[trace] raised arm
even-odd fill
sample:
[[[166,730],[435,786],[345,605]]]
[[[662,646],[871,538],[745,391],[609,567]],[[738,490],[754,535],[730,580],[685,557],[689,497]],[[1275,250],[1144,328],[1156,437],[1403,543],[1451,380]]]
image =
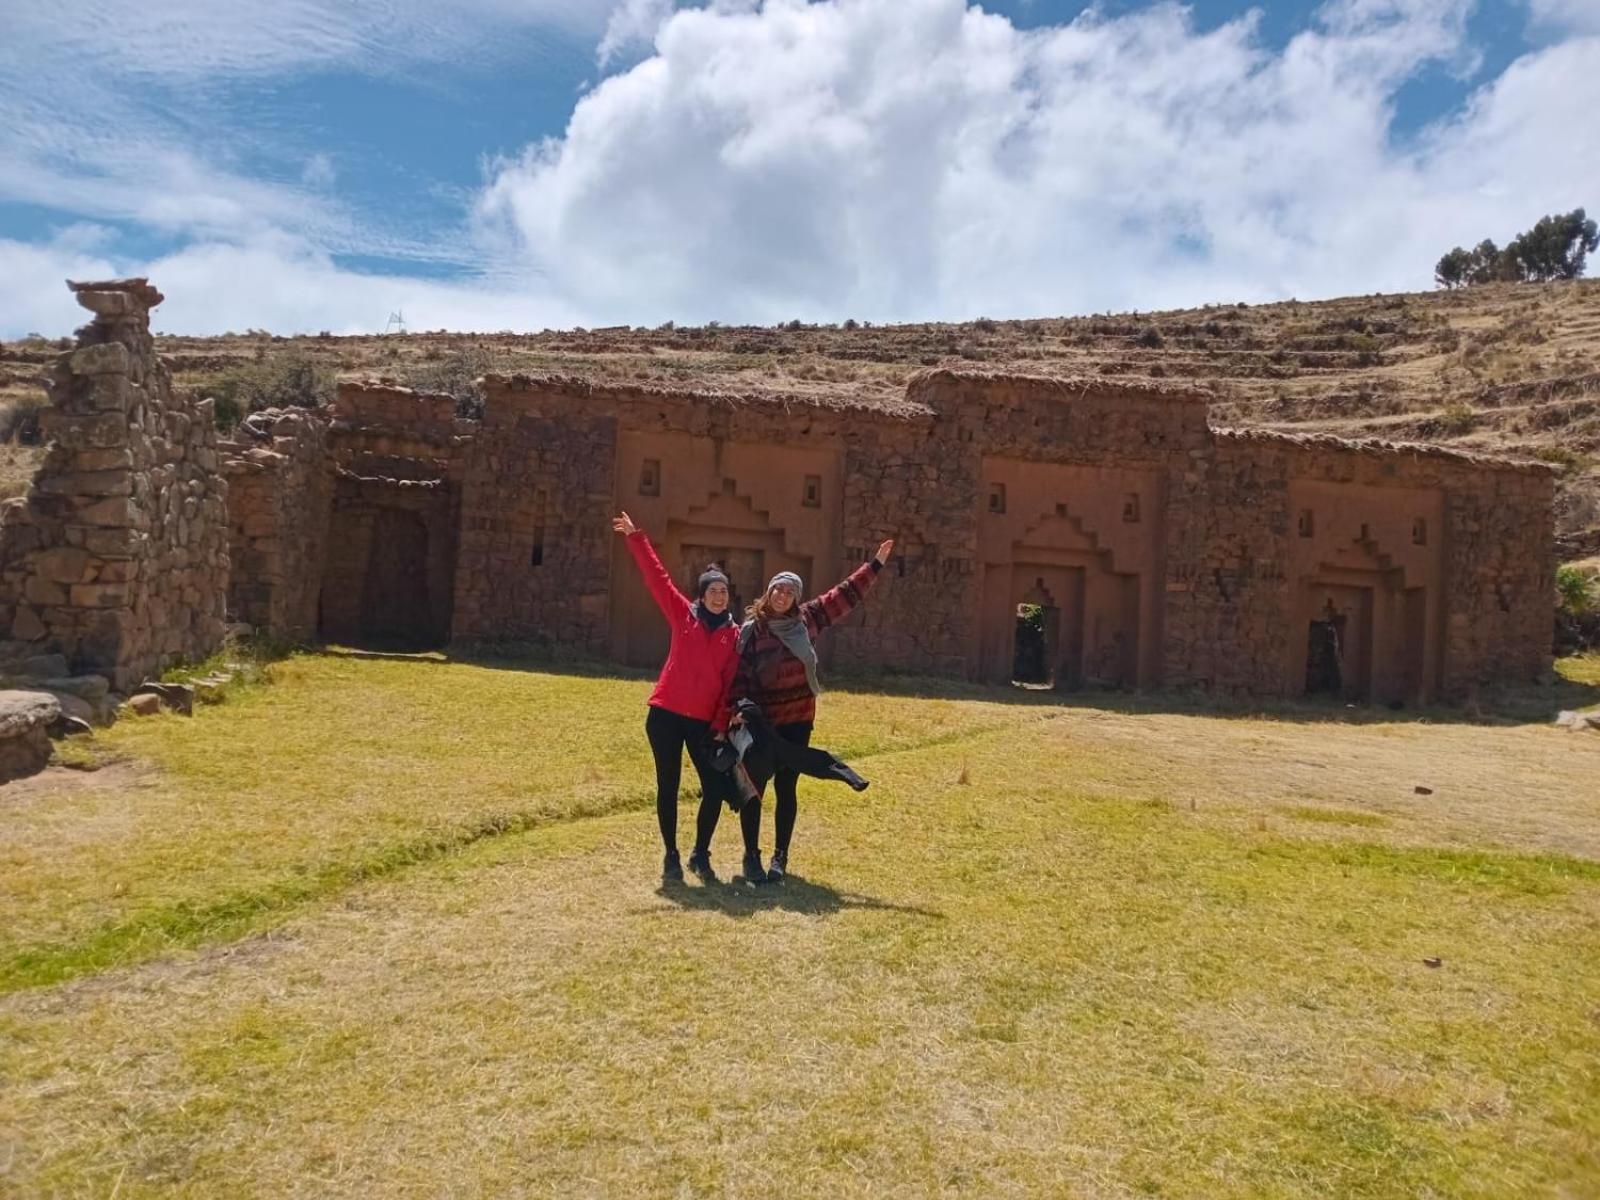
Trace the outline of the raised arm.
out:
[[[691,604],[679,590],[659,558],[645,533],[634,525],[625,511],[612,521],[614,530],[625,536],[626,544],[638,567],[648,589],[663,615],[674,625],[683,618]]]
[[[800,615],[813,635],[843,619],[862,602],[891,555],[894,543],[891,539],[882,543],[873,558],[851,573],[843,582],[800,606]]]

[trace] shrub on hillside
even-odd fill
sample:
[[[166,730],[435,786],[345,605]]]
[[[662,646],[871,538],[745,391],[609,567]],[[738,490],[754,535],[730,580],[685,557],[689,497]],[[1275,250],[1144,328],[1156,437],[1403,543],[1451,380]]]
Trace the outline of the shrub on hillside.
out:
[[[334,372],[306,354],[291,354],[231,367],[216,377],[206,392],[215,398],[216,421],[220,428],[230,429],[250,413],[276,407],[322,407],[331,400],[336,384]]]
[[[483,412],[483,398],[476,381],[497,368],[492,352],[477,346],[455,348],[431,361],[401,368],[393,372],[404,385],[415,390],[449,395],[456,400],[456,416],[468,419],[481,419]]]

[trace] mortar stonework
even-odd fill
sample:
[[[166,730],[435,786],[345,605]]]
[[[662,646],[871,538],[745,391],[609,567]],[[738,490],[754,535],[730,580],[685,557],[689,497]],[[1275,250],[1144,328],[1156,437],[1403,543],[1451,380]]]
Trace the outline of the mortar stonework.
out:
[[[1468,699],[1486,684],[1537,677],[1551,659],[1554,473],[1547,468],[1416,447],[1211,429],[1205,395],[1167,387],[939,370],[915,375],[899,402],[854,403],[772,395],[701,394],[557,376],[485,378],[481,421],[457,418],[454,399],[372,381],[344,383],[328,409],[257,412],[218,451],[207,407],[176,399],[147,335],[152,289],[140,281],[84,287],[97,318],[62,362],[48,427],[58,440],[28,497],[7,507],[0,556],[0,617],[17,637],[124,680],[216,644],[225,593],[231,615],[279,638],[421,645],[507,643],[654,667],[666,652],[666,630],[609,520],[628,510],[686,589],[710,560],[722,565],[742,606],[779,570],[797,570],[814,593],[839,580],[891,536],[897,551],[868,602],[821,641],[825,664],[1006,683],[1018,670],[1019,605],[1037,614],[1048,680],[1065,689],[1171,687],[1266,698],[1325,691],[1347,699],[1405,703]]]
[[[106,675],[119,690],[134,686],[173,662],[203,658],[222,643],[229,564],[225,480],[220,472],[213,406],[173,392],[168,365],[155,353],[148,312],[163,297],[143,279],[69,285],[95,319],[78,331],[76,347],[58,358],[41,427],[52,444],[27,496],[8,502],[0,514],[0,625],[13,640],[65,655],[73,669]]]

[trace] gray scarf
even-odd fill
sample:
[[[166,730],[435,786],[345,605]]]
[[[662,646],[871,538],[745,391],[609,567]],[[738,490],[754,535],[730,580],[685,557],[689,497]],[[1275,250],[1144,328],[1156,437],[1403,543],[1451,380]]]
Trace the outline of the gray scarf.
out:
[[[809,688],[814,696],[822,693],[817,673],[817,655],[804,621],[799,616],[769,617],[767,625],[789,652],[799,659],[804,667]],[[741,654],[745,652],[754,638],[756,620],[752,618],[742,624],[739,636],[739,649]]]

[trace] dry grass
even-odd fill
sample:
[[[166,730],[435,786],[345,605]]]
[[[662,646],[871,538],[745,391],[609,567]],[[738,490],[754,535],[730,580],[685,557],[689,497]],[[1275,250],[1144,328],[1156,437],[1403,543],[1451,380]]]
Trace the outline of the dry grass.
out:
[[[44,447],[20,445],[15,443],[0,442],[0,500],[7,499],[26,494],[44,454]]]
[[[161,787],[127,795],[115,853],[83,835],[82,791],[8,812],[5,917],[80,938],[124,910],[74,893],[117,865],[135,907],[295,877],[306,863],[365,853],[501,811],[542,818],[284,905],[266,936],[224,941],[0,998],[0,1190],[22,1195],[609,1195],[1576,1196],[1600,1190],[1600,845],[1594,835],[1600,737],[1530,726],[1344,720],[1335,712],[1263,718],[1067,708],[991,693],[941,700],[830,690],[817,740],[848,750],[874,782],[865,796],[804,784],[793,882],[780,889],[656,888],[638,682],[375,660],[297,658],[275,684],[199,717],[119,725],[117,749],[163,771]],[[725,828],[717,853],[731,867],[737,838]],[[1567,668],[1600,684],[1600,661]],[[597,797],[616,811],[577,820]]]

